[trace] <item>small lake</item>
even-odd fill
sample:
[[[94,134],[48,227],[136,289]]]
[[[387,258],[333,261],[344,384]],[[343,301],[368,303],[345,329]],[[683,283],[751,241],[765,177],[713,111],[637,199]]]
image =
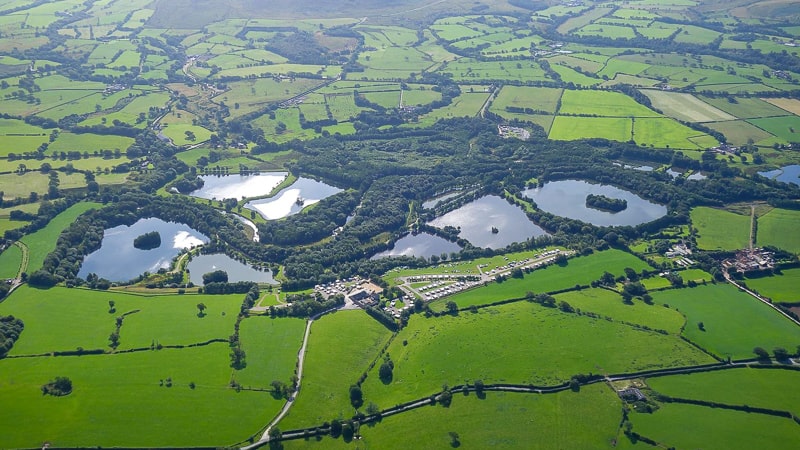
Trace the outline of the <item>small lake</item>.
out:
[[[497,249],[505,247],[513,243],[526,241],[528,238],[541,236],[547,233],[529,220],[521,208],[510,204],[500,197],[491,195],[483,197],[433,220],[428,224],[437,227],[442,228],[446,226],[460,227],[461,231],[459,237],[464,238],[477,247]],[[492,233],[492,227],[497,229],[498,233]]]
[[[800,185],[800,165],[788,165],[775,170],[763,172],[758,172],[758,174],[768,178],[775,179],[782,182]]]
[[[268,220],[274,220],[282,218],[298,213],[304,208],[342,191],[342,189],[337,188],[316,180],[300,177],[290,186],[280,191],[273,197],[248,202],[245,207],[258,213],[264,218]],[[302,198],[302,202],[297,200]]]
[[[274,279],[270,270],[258,270],[246,264],[235,260],[224,254],[209,254],[194,257],[187,265],[190,276],[190,281],[198,286],[203,285],[202,275],[217,270],[224,270],[228,275],[228,281],[233,282],[248,281],[262,283],[276,284]]]
[[[423,208],[430,209],[434,207],[438,204],[447,200],[448,200],[453,198],[463,193],[460,191],[454,191],[456,192],[451,192],[434,198],[426,201],[422,205]]]
[[[523,191],[523,195],[533,199],[541,210],[560,216],[579,220],[601,226],[633,226],[652,221],[665,215],[668,211],[665,206],[650,202],[629,191],[608,185],[592,184],[588,182],[579,180],[564,180],[546,183],[542,188],[530,189]],[[628,206],[625,210],[614,213],[586,207],[586,198],[589,194],[602,195],[610,198],[627,200]]]
[[[434,255],[448,254],[461,251],[461,247],[456,244],[438,236],[427,233],[420,233],[415,235],[410,234],[400,239],[395,243],[393,248],[375,255],[370,259],[377,259],[396,256],[405,256],[429,258]]]
[[[228,198],[235,198],[238,200],[245,198],[263,196],[267,195],[284,180],[288,177],[288,172],[269,172],[260,174],[246,175],[231,175],[223,176],[207,175],[199,177],[204,181],[204,185],[201,189],[191,192],[190,195],[198,198],[222,200]]]
[[[208,238],[184,224],[168,222],[155,218],[147,218],[138,221],[130,227],[123,225],[105,230],[101,248],[86,257],[80,270],[78,276],[85,279],[88,274],[95,273],[100,277],[116,282],[128,281],[146,272],[154,273],[163,268],[168,268],[173,258],[177,256],[182,250],[198,246],[208,242]],[[134,239],[141,235],[153,231],[158,231],[161,236],[161,246],[151,250],[140,250],[133,246]]]

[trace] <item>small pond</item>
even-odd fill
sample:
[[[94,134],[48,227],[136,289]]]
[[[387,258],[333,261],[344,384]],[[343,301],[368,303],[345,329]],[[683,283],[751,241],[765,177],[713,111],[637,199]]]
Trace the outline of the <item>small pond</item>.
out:
[[[203,285],[202,275],[206,273],[218,270],[224,270],[228,275],[228,282],[250,281],[260,283],[276,284],[274,279],[270,270],[259,270],[241,262],[235,260],[224,254],[209,254],[194,257],[187,265],[190,276],[190,281],[196,285]]]
[[[461,251],[461,247],[456,244],[438,236],[427,233],[419,233],[418,235],[410,234],[400,239],[395,243],[393,248],[375,255],[370,259],[377,259],[395,256],[406,256],[428,258],[434,255],[448,254]]]
[[[475,246],[485,248],[503,248],[513,243],[525,241],[529,238],[541,236],[547,233],[529,220],[521,208],[510,204],[500,197],[491,195],[483,197],[433,220],[428,224],[437,227],[442,228],[446,226],[461,227],[459,237],[467,240]],[[493,233],[493,228],[497,231]]]
[[[341,192],[342,190],[322,182],[307,178],[300,177],[290,186],[280,191],[273,197],[248,202],[244,207],[257,212],[264,218],[268,220],[274,220],[282,218],[298,213],[305,207],[318,202],[321,200]]]
[[[534,200],[540,209],[559,216],[575,219],[601,226],[633,226],[652,221],[665,215],[668,211],[665,206],[650,202],[629,191],[608,185],[592,184],[588,182],[579,180],[564,180],[546,183],[542,188],[530,189],[523,191],[524,195]],[[626,210],[614,213],[586,207],[586,198],[589,194],[602,195],[610,198],[627,200],[627,206]]]
[[[235,198],[239,200],[246,198],[262,196],[267,195],[284,180],[288,176],[288,172],[269,172],[260,174],[246,175],[229,175],[225,176],[207,175],[199,177],[204,181],[204,185],[201,189],[191,192],[190,195],[196,197],[206,199],[215,199],[220,200],[228,198]]]
[[[758,174],[768,178],[775,179],[782,182],[800,185],[800,165],[789,165],[770,171],[762,172],[758,172]]]
[[[155,273],[162,268],[168,268],[173,258],[179,254],[183,249],[188,249],[209,242],[208,238],[184,224],[167,222],[156,218],[147,218],[138,221],[129,227],[122,225],[105,230],[101,248],[86,257],[80,270],[78,276],[84,278],[91,273],[95,273],[100,277],[116,282],[121,282],[133,279],[145,272]],[[161,237],[161,246],[151,250],[141,250],[134,247],[133,242],[138,236],[153,231],[158,231]]]

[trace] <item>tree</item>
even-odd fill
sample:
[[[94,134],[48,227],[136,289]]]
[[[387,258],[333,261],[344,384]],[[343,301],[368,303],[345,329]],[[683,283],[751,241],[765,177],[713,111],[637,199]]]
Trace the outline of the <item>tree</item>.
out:
[[[197,304],[197,308],[199,312],[197,316],[202,317],[206,314],[204,314],[204,310],[207,308],[205,304],[201,302]]]
[[[113,313],[116,311],[115,306],[115,302],[114,300],[110,300],[108,301],[109,307],[109,313]]]
[[[233,348],[230,356],[231,360],[231,367],[237,370],[240,370],[246,367],[246,359],[245,361],[246,356],[245,352],[238,346]]]
[[[393,378],[393,370],[394,364],[389,358],[379,367],[379,378],[386,384],[390,383]]]
[[[776,347],[773,351],[774,357],[775,355],[776,360],[781,361],[785,361],[789,360],[790,355],[786,349],[781,347]]]
[[[73,385],[71,380],[67,377],[56,377],[53,381],[41,386],[41,388],[43,395],[62,396],[67,395],[71,393],[73,389]]]
[[[573,313],[575,311],[573,307],[567,302],[565,301],[560,301],[558,305],[559,309],[563,312],[569,313]]]
[[[349,392],[350,397],[351,405],[356,409],[360,408],[363,404],[363,393],[359,385],[351,385]]]
[[[450,445],[455,448],[460,446],[460,438],[458,433],[450,430],[449,434],[451,441],[450,440]]]
[[[453,301],[451,300],[446,303],[446,309],[448,313],[454,315],[458,314],[458,305]]]
[[[705,328],[704,323],[701,321],[697,324],[700,331],[706,331]]]
[[[756,347],[752,350],[760,360],[769,360],[769,354],[764,348],[760,347]]]

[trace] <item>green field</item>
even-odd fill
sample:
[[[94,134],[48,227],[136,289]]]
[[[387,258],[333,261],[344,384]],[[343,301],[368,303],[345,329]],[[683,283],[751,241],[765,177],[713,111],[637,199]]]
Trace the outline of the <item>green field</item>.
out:
[[[474,394],[454,394],[451,406],[447,408],[440,406],[426,406],[398,415],[387,417],[375,426],[361,426],[359,440],[348,444],[341,439],[323,438],[320,442],[314,439],[287,441],[283,445],[287,450],[324,448],[329,449],[363,448],[408,449],[408,436],[414,436],[414,449],[435,449],[448,448],[451,444],[450,432],[456,432],[463,448],[534,449],[574,448],[610,448],[620,421],[620,402],[614,393],[602,384],[582,388],[579,393],[569,392],[543,395],[500,392],[487,392],[485,398],[479,398]]]
[[[779,138],[780,142],[796,142],[800,141],[800,116],[788,115],[781,117],[776,117],[753,119],[749,120],[748,122]]]
[[[579,91],[565,90],[561,98],[561,107],[558,112],[561,115],[579,114],[584,115],[595,115],[601,117],[661,117],[658,113],[636,102],[631,98],[621,93],[602,91],[583,90]]]
[[[697,230],[697,243],[699,248],[707,250],[736,250],[748,247],[750,236],[750,217],[723,210],[706,207],[696,207],[691,212],[692,226]]]
[[[615,141],[625,142],[632,139],[632,120],[628,118],[593,117],[556,116],[549,133],[548,138],[554,140],[573,140],[593,138],[602,138]]]
[[[354,411],[349,401],[349,386],[355,383],[371,362],[378,356],[380,348],[387,342],[391,333],[383,326],[362,311],[340,311],[328,316],[324,316],[313,324],[309,338],[300,392],[290,412],[278,425],[283,429],[290,429],[305,426],[314,426],[339,417],[351,417]]]
[[[654,107],[659,109],[664,112],[668,116],[683,120],[697,122],[714,122],[735,120],[735,117],[719,109],[704,102],[691,94],[677,93],[659,90],[647,90],[643,91],[651,100]]]
[[[0,255],[0,280],[9,279],[17,277],[23,256],[22,251],[18,246],[12,245],[4,250]],[[26,222],[12,222],[18,224],[20,223],[24,225]],[[7,229],[15,229],[10,227]]]
[[[784,302],[789,303],[800,302],[800,291],[797,290],[800,285],[800,269],[790,269],[788,270],[783,270],[778,274],[769,277],[749,278],[745,281],[748,287],[755,290],[760,294],[771,299],[776,302]]]
[[[535,88],[512,86],[505,86],[495,98],[492,105],[492,110],[501,115],[507,106],[522,108],[530,108],[534,110],[543,111],[554,114],[556,111],[559,100],[563,91],[561,89],[547,88]]]
[[[444,310],[446,301],[455,301],[461,309],[474,305],[483,305],[499,301],[525,297],[527,292],[541,293],[552,292],[573,287],[577,285],[587,285],[601,277],[605,270],[618,275],[624,274],[624,268],[629,267],[639,272],[643,269],[651,269],[648,265],[631,254],[616,250],[609,250],[602,252],[598,252],[588,256],[570,259],[565,267],[554,265],[533,271],[522,279],[510,278],[502,283],[492,283],[485,287],[480,287],[457,294],[432,302],[430,307],[434,310]]]
[[[240,339],[246,355],[247,366],[243,369],[234,373],[235,380],[244,387],[271,388],[270,383],[274,380],[280,380],[290,385],[290,378],[297,361],[297,352],[301,346],[305,325],[304,321],[292,318],[282,319],[274,319],[266,317],[252,316],[241,322]]]
[[[601,317],[619,322],[626,322],[667,331],[675,334],[679,333],[685,322],[685,318],[677,311],[658,305],[648,305],[643,302],[637,301],[630,305],[625,304],[619,294],[603,289],[588,289],[555,295],[557,301],[567,301],[571,306],[584,312],[598,313]]]
[[[766,245],[772,245],[796,254],[800,254],[800,234],[797,233],[797,227],[800,222],[800,211],[780,209],[776,208],[758,219],[757,243],[761,246]]]
[[[776,346],[794,350],[800,341],[800,328],[789,320],[761,302],[729,285],[707,285],[694,288],[656,292],[652,294],[656,304],[666,304],[676,309],[686,316],[686,326],[683,332],[684,336],[719,357],[738,359],[755,357],[753,349],[758,346],[771,350]],[[704,330],[700,329],[698,322],[704,323]]]
[[[26,272],[31,274],[40,269],[47,255],[55,249],[57,240],[62,231],[79,216],[88,210],[98,208],[99,204],[87,202],[82,202],[72,206],[51,220],[46,227],[22,238],[20,241],[26,245],[30,251],[30,259]]]
[[[414,317],[392,342],[387,351],[395,364],[392,383],[386,385],[378,378],[378,366],[372,370],[363,386],[366,401],[373,401],[379,405],[392,405],[433,394],[445,383],[452,385],[480,379],[487,383],[502,383],[552,385],[563,383],[576,373],[618,373],[705,363],[712,359],[674,336],[641,330],[626,325],[564,312],[527,302],[518,303],[482,309],[478,313],[462,312],[458,317],[448,316],[436,318]]]
[[[791,392],[800,380],[800,371],[792,370],[782,370],[778,369],[755,369],[747,368],[654,378],[646,380],[649,386],[660,393],[679,398],[704,400],[732,405],[742,405],[786,411],[796,414],[800,413],[800,407],[787,392]]]

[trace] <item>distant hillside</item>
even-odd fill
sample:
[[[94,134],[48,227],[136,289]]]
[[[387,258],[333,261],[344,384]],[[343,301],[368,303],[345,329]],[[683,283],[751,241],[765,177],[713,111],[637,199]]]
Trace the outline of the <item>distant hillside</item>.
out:
[[[406,13],[410,16],[419,17],[421,12],[430,13],[446,8],[451,11],[462,10],[466,13],[484,11],[490,9],[517,10],[504,0],[333,0],[272,0],[268,2],[257,0],[231,0],[223,2],[216,0],[156,0],[154,4],[156,12],[148,22],[149,26],[157,28],[198,28],[219,20],[234,18],[301,18],[354,17],[393,15],[400,16]]]

